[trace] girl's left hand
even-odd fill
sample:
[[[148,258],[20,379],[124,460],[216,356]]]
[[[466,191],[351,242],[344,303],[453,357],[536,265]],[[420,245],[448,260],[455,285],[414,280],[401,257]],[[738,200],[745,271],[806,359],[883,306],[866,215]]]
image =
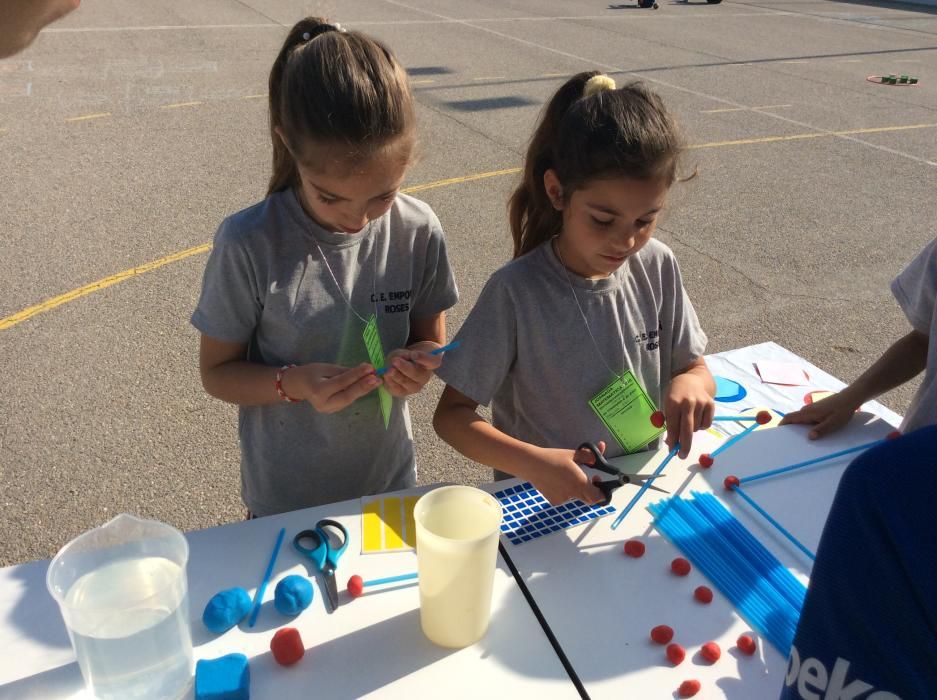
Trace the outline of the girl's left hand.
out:
[[[672,449],[676,441],[680,442],[679,458],[684,459],[689,454],[692,443],[693,433],[697,430],[710,428],[715,412],[714,399],[707,389],[706,378],[691,372],[686,372],[674,376],[663,399],[665,419],[667,426],[666,444]]]
[[[390,368],[383,376],[385,388],[395,397],[402,398],[418,392],[423,388],[433,375],[433,371],[441,366],[443,355],[430,355],[429,352],[441,346],[431,341],[421,341],[412,345],[405,349],[396,350],[390,353],[386,359],[386,366]]]

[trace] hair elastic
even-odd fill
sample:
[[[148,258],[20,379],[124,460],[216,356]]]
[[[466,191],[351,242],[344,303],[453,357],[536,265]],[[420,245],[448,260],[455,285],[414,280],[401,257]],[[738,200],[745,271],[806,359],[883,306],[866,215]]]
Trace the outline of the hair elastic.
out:
[[[609,90],[615,90],[617,86],[613,79],[606,75],[601,74],[591,77],[586,83],[583,90],[583,97],[589,97],[597,93]]]

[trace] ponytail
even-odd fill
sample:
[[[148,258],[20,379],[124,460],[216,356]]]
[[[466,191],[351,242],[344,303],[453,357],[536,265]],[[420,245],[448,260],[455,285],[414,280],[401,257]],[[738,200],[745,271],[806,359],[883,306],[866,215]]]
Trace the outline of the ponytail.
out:
[[[414,118],[413,105],[406,74],[390,50],[382,43],[360,32],[346,31],[319,18],[310,17],[299,21],[290,31],[272,67],[269,78],[270,129],[273,148],[273,171],[268,187],[268,194],[300,185],[296,161],[325,168],[310,151],[317,147],[333,148],[339,148],[337,155],[345,162],[363,160],[402,136],[412,137]]]
[[[553,168],[563,188],[563,198],[568,201],[573,192],[596,178],[624,177],[640,180],[662,179],[670,186],[677,179],[678,160],[686,149],[682,133],[658,95],[639,82],[634,82],[617,89],[611,79],[595,71],[576,74],[560,87],[547,106],[528,148],[521,182],[509,199],[509,217],[516,258],[530,251],[559,233],[562,228],[562,212],[555,209],[546,192],[543,178],[546,171]]]

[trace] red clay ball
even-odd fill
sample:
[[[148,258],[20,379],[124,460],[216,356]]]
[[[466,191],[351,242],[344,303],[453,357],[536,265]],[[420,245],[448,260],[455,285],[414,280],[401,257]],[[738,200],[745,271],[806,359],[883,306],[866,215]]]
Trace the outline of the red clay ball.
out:
[[[743,653],[747,655],[752,655],[755,653],[757,646],[753,637],[747,634],[742,634],[737,641],[737,648]]]
[[[701,656],[707,661],[711,663],[718,661],[721,656],[721,650],[718,644],[712,641],[704,644],[701,649]]]
[[[679,644],[675,643],[670,643],[666,649],[666,654],[669,661],[675,666],[679,665],[685,659],[686,653],[683,647]]]
[[[690,562],[684,558],[678,557],[671,562],[671,571],[678,576],[684,576],[688,575],[692,568]]]
[[[305,649],[299,633],[296,628],[289,627],[282,628],[276,632],[271,641],[270,648],[277,663],[286,666],[294,664],[303,657]]]
[[[665,422],[664,414],[660,411],[656,411],[651,415],[650,420],[652,424],[655,428],[662,428]]]
[[[891,440],[901,437],[902,433],[898,430],[894,430],[886,435],[886,439]]]
[[[699,691],[701,687],[700,681],[693,679],[686,680],[680,685],[679,692],[679,696],[682,698],[689,698],[695,696]]]
[[[704,453],[700,455],[698,462],[702,468],[710,468],[714,464],[714,460],[712,456],[708,453]]]
[[[740,486],[740,482],[737,476],[728,476],[724,481],[724,485],[725,489],[731,491]]]
[[[713,598],[713,591],[706,586],[700,586],[695,589],[694,594],[695,599],[701,603],[708,604],[712,602]]]
[[[645,552],[645,544],[638,540],[627,540],[624,545],[624,553],[628,556],[635,558],[641,557]]]
[[[660,625],[653,628],[650,633],[650,636],[653,641],[658,644],[668,644],[672,639],[674,635],[674,632],[672,628],[666,625]]]
[[[352,575],[347,583],[346,588],[352,598],[356,598],[362,595],[364,587],[362,577],[358,575]]]
[[[764,425],[768,423],[773,419],[770,412],[766,410],[761,410],[756,415],[756,422],[761,425]]]

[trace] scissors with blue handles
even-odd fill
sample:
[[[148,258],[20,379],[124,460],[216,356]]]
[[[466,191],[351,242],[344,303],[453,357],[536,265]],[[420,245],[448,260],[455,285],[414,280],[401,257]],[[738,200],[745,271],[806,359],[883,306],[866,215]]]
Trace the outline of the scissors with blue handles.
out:
[[[590,442],[584,442],[576,450],[589,452],[593,455],[594,461],[587,465],[593,468],[615,476],[615,479],[603,481],[596,475],[593,480],[593,485],[602,491],[605,496],[605,500],[600,505],[604,506],[609,504],[614,491],[625,484],[630,484],[641,487],[645,485],[649,488],[665,493],[669,492],[654,485],[651,480],[664,476],[663,474],[631,474],[623,472],[609,462],[595,444]]]
[[[318,521],[313,529],[305,530],[297,534],[293,540],[294,549],[311,560],[316,568],[324,576],[330,614],[338,607],[338,595],[335,574],[338,562],[348,545],[348,530],[340,523],[330,519],[323,519]],[[312,547],[307,547],[304,543],[310,543]]]

